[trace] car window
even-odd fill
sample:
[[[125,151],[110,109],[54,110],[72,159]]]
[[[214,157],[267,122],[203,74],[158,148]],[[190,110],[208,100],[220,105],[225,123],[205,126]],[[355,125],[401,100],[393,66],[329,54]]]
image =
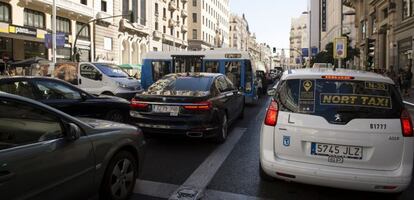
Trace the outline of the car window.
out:
[[[46,100],[62,99],[73,100],[78,100],[82,99],[80,92],[77,91],[61,83],[53,81],[36,81],[35,83],[35,87],[40,91],[41,99]]]
[[[190,96],[192,94],[197,96],[204,95],[210,91],[211,83],[211,77],[193,76],[169,75],[151,85],[146,93],[146,94],[167,95]]]
[[[116,65],[112,64],[106,64],[98,63],[94,63],[95,66],[106,75],[110,77],[117,78],[125,78],[129,77],[128,73],[126,73],[123,69]]]
[[[335,115],[341,115],[344,123],[356,118],[399,118],[402,107],[403,107],[401,98],[395,87],[390,84],[376,82],[362,81],[324,80],[325,79],[311,80],[291,80],[283,81],[278,87],[276,96],[282,111],[321,116],[331,122],[335,122]]]
[[[99,80],[100,74],[100,73],[94,66],[87,64],[83,64],[81,65],[80,66],[80,75],[85,78],[87,78],[93,80]]]
[[[2,83],[0,85],[0,91],[21,96],[28,98],[35,99],[34,92],[32,86],[26,81],[14,81],[16,82],[12,82]]]
[[[221,93],[228,91],[230,90],[228,89],[230,89],[228,84],[224,77],[220,76],[222,77],[217,78],[216,81],[216,85],[218,89]]]
[[[0,99],[0,120],[0,150],[6,149],[29,144],[60,138],[63,136],[63,132],[60,121],[55,117],[46,112],[28,105],[6,100]]]

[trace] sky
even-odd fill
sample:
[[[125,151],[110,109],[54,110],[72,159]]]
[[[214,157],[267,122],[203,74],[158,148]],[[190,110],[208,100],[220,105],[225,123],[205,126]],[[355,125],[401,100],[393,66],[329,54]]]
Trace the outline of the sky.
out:
[[[284,48],[289,48],[290,42],[289,43],[291,18],[300,16],[303,12],[307,10],[307,0],[230,0],[230,8],[232,12],[241,15],[244,13],[249,23],[250,31],[256,33],[257,42],[262,43],[268,43],[271,47]]]

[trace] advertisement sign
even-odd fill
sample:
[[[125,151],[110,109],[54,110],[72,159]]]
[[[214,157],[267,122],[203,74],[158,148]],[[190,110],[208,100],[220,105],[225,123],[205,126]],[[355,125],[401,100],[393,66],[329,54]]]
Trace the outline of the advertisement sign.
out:
[[[23,27],[11,25],[9,27],[9,33],[13,33],[23,35],[31,36],[36,37],[37,35],[37,31],[36,29]]]
[[[337,59],[345,59],[347,56],[347,38],[345,37],[338,37],[340,38],[335,38],[334,45],[334,58]]]
[[[66,35],[63,33],[57,33],[56,36],[56,47],[64,47],[66,42]],[[46,34],[45,37],[45,46],[48,48],[52,48],[52,34]]]

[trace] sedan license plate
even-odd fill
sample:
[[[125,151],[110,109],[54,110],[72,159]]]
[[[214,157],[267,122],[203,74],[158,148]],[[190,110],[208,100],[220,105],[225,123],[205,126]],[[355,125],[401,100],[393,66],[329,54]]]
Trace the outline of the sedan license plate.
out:
[[[152,108],[153,112],[160,113],[170,113],[170,116],[178,116],[179,110],[179,106],[166,106],[154,105]]]
[[[351,159],[355,159],[362,160],[363,158],[363,147],[355,146],[339,145],[331,144],[315,143],[311,143],[311,155],[327,156],[331,158],[334,157],[339,157]]]

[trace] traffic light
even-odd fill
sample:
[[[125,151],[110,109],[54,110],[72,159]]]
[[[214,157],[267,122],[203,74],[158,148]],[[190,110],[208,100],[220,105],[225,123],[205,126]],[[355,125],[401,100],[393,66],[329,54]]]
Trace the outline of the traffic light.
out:
[[[368,66],[368,67],[372,68],[374,63],[375,53],[376,40],[374,39],[367,38],[366,45],[367,47],[366,51],[366,55]]]

